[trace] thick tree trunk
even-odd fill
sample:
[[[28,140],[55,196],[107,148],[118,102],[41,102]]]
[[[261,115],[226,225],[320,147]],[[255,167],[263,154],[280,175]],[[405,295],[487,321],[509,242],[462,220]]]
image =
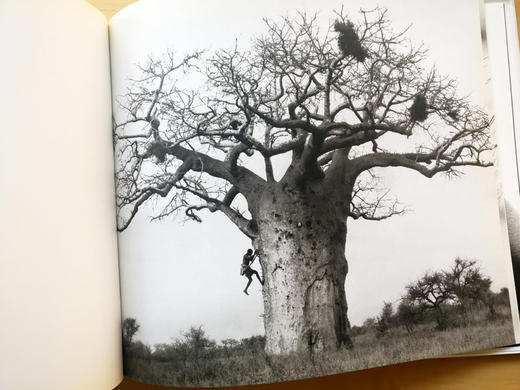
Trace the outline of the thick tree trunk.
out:
[[[282,354],[294,352],[314,352],[320,350],[329,350],[352,345],[348,333],[347,304],[345,294],[345,279],[348,269],[345,257],[346,223],[350,201],[349,196],[343,191],[336,196],[334,192],[322,186],[295,189],[283,184],[275,183],[264,191],[260,201],[256,219],[259,236],[254,245],[261,251],[261,263],[265,282],[263,290],[264,304],[264,321],[266,336],[266,351],[270,354]]]

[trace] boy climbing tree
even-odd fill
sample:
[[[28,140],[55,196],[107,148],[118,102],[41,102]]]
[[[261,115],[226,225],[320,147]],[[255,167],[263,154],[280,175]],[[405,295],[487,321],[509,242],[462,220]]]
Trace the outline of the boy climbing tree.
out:
[[[248,280],[247,284],[243,292],[247,295],[249,295],[247,291],[249,287],[252,282],[252,277],[254,274],[262,285],[264,284],[257,271],[251,268],[251,264],[253,263],[258,254],[256,250],[253,254],[253,249],[248,249],[244,256],[243,255],[243,260],[241,266],[240,274],[246,276]]]

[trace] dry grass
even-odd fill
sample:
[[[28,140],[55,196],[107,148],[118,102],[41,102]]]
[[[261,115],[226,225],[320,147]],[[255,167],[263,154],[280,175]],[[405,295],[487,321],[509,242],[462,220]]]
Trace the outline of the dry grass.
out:
[[[420,325],[411,335],[401,328],[394,328],[383,337],[377,338],[375,332],[368,332],[354,338],[355,349],[316,354],[314,357],[302,356],[267,357],[263,352],[246,353],[239,356],[219,357],[185,365],[180,369],[179,365],[168,362],[132,358],[125,360],[125,370],[130,378],[149,383],[165,385],[190,386],[218,386],[241,385],[283,381],[331,374],[356,370],[437,356],[453,354],[485,349],[514,343],[513,329],[510,320],[496,320],[491,322],[484,320],[468,326],[438,331],[433,330],[433,324]]]

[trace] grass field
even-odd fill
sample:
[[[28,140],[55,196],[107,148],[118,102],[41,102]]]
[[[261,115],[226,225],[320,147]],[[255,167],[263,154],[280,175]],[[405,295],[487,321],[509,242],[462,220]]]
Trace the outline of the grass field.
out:
[[[416,328],[413,333],[407,333],[403,327],[395,327],[382,337],[377,337],[376,331],[368,331],[353,338],[355,347],[351,350],[344,350],[317,354],[312,357],[293,355],[278,357],[269,357],[259,349],[223,356],[221,353],[215,356],[196,359],[185,359],[181,361],[161,361],[151,358],[128,357],[125,361],[125,371],[127,376],[138,381],[155,384],[183,386],[221,386],[253,384],[282,381],[327,375],[437,356],[487,349],[501,345],[508,345],[514,343],[513,327],[507,315],[493,321],[472,321],[471,325],[448,329],[441,331],[434,330],[434,324],[423,324]]]

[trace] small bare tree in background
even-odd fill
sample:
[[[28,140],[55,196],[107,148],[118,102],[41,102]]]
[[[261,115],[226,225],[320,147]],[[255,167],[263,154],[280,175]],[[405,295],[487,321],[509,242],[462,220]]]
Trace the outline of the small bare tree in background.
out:
[[[410,308],[432,310],[435,314],[438,329],[444,329],[448,324],[448,314],[444,310],[448,304],[457,306],[462,315],[462,319],[466,324],[469,309],[484,304],[488,309],[490,318],[496,317],[495,304],[499,295],[491,291],[491,279],[482,274],[476,260],[456,258],[449,270],[432,273],[426,273],[422,278],[406,287],[407,293],[402,300],[412,307]]]
[[[404,212],[398,202],[379,186],[376,169],[390,167],[403,167],[430,178],[440,173],[453,174],[462,166],[490,167],[488,152],[493,149],[489,134],[490,118],[466,99],[457,96],[455,81],[424,67],[427,52],[410,44],[403,32],[393,32],[385,10],[359,13],[359,22],[354,23],[341,12],[335,14],[329,27],[321,30],[315,16],[302,13],[276,21],[265,20],[265,34],[254,39],[248,49],[223,49],[211,54],[196,53],[177,61],[172,54],[161,60],[152,60],[141,68],[141,75],[119,101],[127,117],[116,122],[114,130],[119,164],[117,173],[119,230],[124,231],[145,203],[156,205],[154,219],[162,219],[181,211],[190,219],[201,222],[204,210],[223,213],[245,235],[260,254],[265,284],[263,288],[267,353],[273,354],[331,349],[352,345],[348,334],[347,303],[345,294],[347,218],[381,220]]]
[[[377,336],[380,337],[384,336],[388,331],[389,329],[395,325],[395,320],[393,306],[391,302],[385,302],[382,309],[380,315],[376,319],[376,326]]]
[[[491,280],[483,275],[475,260],[467,260],[459,258],[456,258],[454,264],[449,271],[446,272],[445,275],[447,282],[455,295],[458,303],[461,307],[463,311],[467,311],[467,306],[472,303],[481,302],[485,303],[486,297],[490,292]]]
[[[123,346],[128,346],[132,343],[133,339],[133,338],[138,331],[140,327],[140,326],[135,318],[125,318],[122,324],[122,328]]]
[[[426,274],[420,279],[414,283],[407,286],[407,294],[404,298],[413,304],[415,304],[424,310],[432,310],[439,330],[447,328],[447,316],[444,310],[445,304],[449,303],[454,300],[456,296],[453,291],[449,282],[446,278],[444,273],[440,272]]]

